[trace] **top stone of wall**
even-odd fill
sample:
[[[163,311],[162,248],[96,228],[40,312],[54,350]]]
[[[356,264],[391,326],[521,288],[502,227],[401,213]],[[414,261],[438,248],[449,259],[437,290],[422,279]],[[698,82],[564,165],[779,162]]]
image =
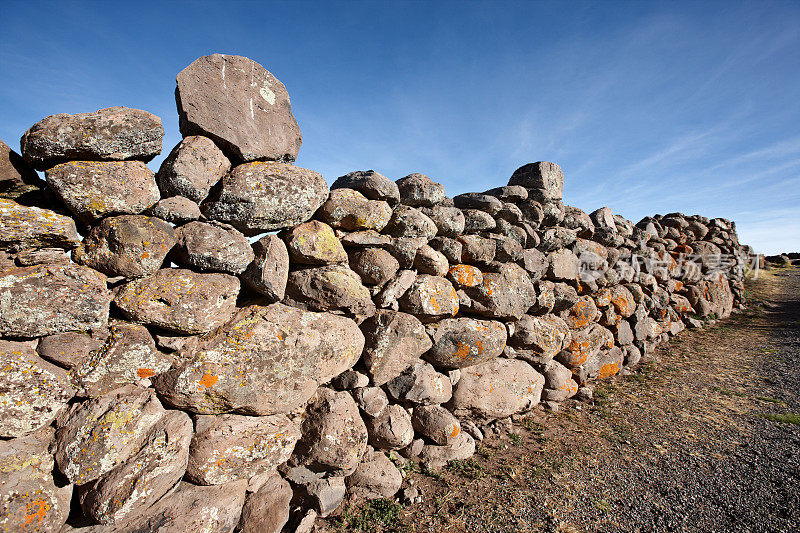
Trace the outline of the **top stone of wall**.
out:
[[[214,140],[232,161],[237,163],[259,160],[277,160],[291,163],[297,157],[302,141],[299,127],[292,113],[288,92],[283,84],[261,65],[246,57],[218,54],[198,58],[177,75],[176,100],[180,117],[180,130],[183,136],[204,135]]]

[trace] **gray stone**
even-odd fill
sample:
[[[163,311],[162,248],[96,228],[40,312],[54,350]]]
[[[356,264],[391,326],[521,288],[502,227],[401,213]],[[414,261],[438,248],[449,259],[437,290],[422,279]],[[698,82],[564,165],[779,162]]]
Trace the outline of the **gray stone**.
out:
[[[449,265],[447,258],[441,253],[427,245],[423,245],[417,252],[414,261],[414,268],[421,274],[427,274],[435,276],[444,276],[448,273]]]
[[[93,268],[110,276],[122,276],[128,278],[138,278],[151,275],[161,268],[167,255],[176,243],[175,231],[169,224],[157,218],[138,215],[124,215],[104,219],[94,227],[73,254],[73,258],[76,262]]]
[[[442,277],[419,274],[416,279],[400,300],[401,308],[405,311],[422,318],[432,318],[444,316],[453,316],[457,314],[459,309],[459,302],[457,294],[450,281]]]
[[[443,201],[445,197],[445,191],[443,185],[434,182],[425,175],[417,173],[413,173],[396,181],[398,187],[402,203],[411,206],[419,206],[430,207]]]
[[[16,253],[29,250],[37,250],[45,248],[58,248],[69,250],[78,246],[80,239],[74,221],[70,218],[45,209],[23,206],[13,201],[0,198],[0,250]]]
[[[549,162],[537,162],[527,164],[519,168],[513,173],[508,185],[520,185],[528,189],[535,189],[545,198],[549,200],[560,200],[562,196],[564,175],[561,169],[557,164]]]
[[[89,113],[51,115],[41,120],[28,129],[20,141],[22,154],[26,161],[38,170],[45,170],[63,162],[72,160],[89,161],[120,160],[136,159],[147,162],[161,152],[164,131],[159,117],[145,111],[117,106],[103,109]]]
[[[496,215],[503,207],[503,202],[490,195],[479,193],[465,193],[453,197],[454,207],[462,209],[471,209],[483,211],[492,216]]]
[[[485,316],[496,318],[520,318],[536,301],[536,292],[526,271],[515,264],[509,263],[501,266],[498,272],[484,273],[482,283],[474,287],[466,288],[465,292],[473,301],[472,310],[476,313]]]
[[[160,269],[152,276],[133,281],[123,285],[117,293],[114,302],[126,317],[136,322],[184,334],[197,334],[209,332],[222,324],[233,315],[240,286],[238,279],[225,274],[209,273],[203,274],[184,269]]]
[[[256,492],[247,495],[237,530],[243,533],[280,533],[289,519],[290,504],[293,494],[290,484],[275,472]]]
[[[148,214],[161,219],[172,224],[179,225],[199,219],[201,216],[199,205],[190,199],[180,196],[175,196],[162,199],[147,211]]]
[[[460,432],[455,441],[448,445],[444,446],[426,444],[421,451],[420,456],[420,461],[427,471],[435,472],[439,470],[451,461],[468,459],[474,455],[476,447],[474,439],[467,432]]]
[[[361,324],[361,328],[365,338],[365,345],[363,353],[363,360],[374,385],[380,386],[399,375],[416,361],[431,347],[431,340],[425,332],[425,328],[419,320],[412,315],[400,312],[386,310],[382,310]]]
[[[112,293],[107,289],[105,276],[89,268],[73,264],[43,265],[10,269],[0,273],[0,308],[4,310],[0,316],[0,334],[23,337],[36,337],[71,331],[83,331],[106,327]]]
[[[393,278],[400,268],[399,262],[388,252],[380,248],[373,248],[370,247],[358,250],[351,254],[350,261],[350,266],[361,278],[363,283],[369,285],[382,285]]]
[[[312,313],[277,303],[265,307],[253,306],[241,309],[223,326],[200,340],[196,345],[182,350],[180,359],[169,371],[154,378],[156,388],[165,400],[176,407],[203,414],[218,414],[229,412],[251,415],[264,415],[289,412],[300,406],[311,397],[319,384],[324,383],[353,366],[362,353],[365,338],[354,321],[327,313]]]
[[[191,135],[204,135],[215,141],[230,158],[238,162],[266,159],[270,160],[295,161],[303,140],[298,125],[292,113],[288,92],[283,84],[261,65],[246,57],[232,55],[214,54],[198,58],[177,75],[176,99],[180,120],[180,131],[184,137]]]
[[[437,234],[450,237],[456,237],[462,234],[465,228],[465,217],[461,210],[455,207],[438,205],[431,207],[423,207],[419,208],[420,211],[434,221],[437,228]]]
[[[176,259],[184,265],[207,271],[219,271],[234,274],[242,274],[254,258],[254,253],[247,238],[230,225],[212,221],[208,223],[196,221],[182,226],[175,231],[178,245],[176,249]]]
[[[89,357],[92,352],[102,347],[107,332],[102,331],[106,334],[101,336],[98,331],[93,334],[73,332],[67,332],[48,336],[41,338],[36,349],[37,353],[43,358],[67,369],[73,368]]]
[[[231,163],[211,139],[201,136],[190,136],[185,138],[176,146],[162,163],[157,174],[156,179],[163,196],[179,196],[187,198],[195,202],[200,203],[207,197],[210,190],[231,168]]]
[[[452,385],[448,377],[435,371],[434,367],[426,362],[420,361],[406,370],[399,376],[387,383],[386,388],[388,392],[396,401],[408,401],[419,405],[441,404],[446,402],[452,397]]]
[[[385,392],[380,387],[362,387],[353,391],[353,396],[359,407],[368,417],[379,417],[389,405],[389,401]]]
[[[202,213],[210,219],[228,223],[248,235],[288,228],[308,220],[326,200],[328,196],[328,187],[321,175],[313,171],[283,163],[259,161],[238,165],[225,175],[218,186],[201,206]]]
[[[359,171],[352,172],[338,178],[331,186],[332,190],[345,188],[355,190],[359,192],[369,199],[385,201],[392,205],[399,203],[400,199],[400,194],[397,184],[388,178],[373,170]]]
[[[195,432],[191,442],[186,476],[188,480],[201,485],[218,485],[275,471],[278,466],[288,461],[301,435],[299,425],[282,414],[267,416],[251,417],[238,415],[224,414],[219,416],[203,415],[197,417],[195,423]]]
[[[483,211],[472,209],[462,209],[465,220],[464,234],[473,234],[493,230],[496,226],[496,220],[490,215]]]
[[[436,235],[437,231],[436,224],[419,210],[405,205],[401,205],[396,207],[386,228],[386,232],[395,237],[421,237],[429,239]]]
[[[392,215],[392,210],[387,202],[379,200],[370,200],[356,190],[343,188],[331,190],[329,197],[318,211],[318,217],[333,227],[351,231],[371,230],[380,231],[388,224]]]
[[[526,315],[514,323],[514,332],[508,343],[515,348],[519,357],[534,362],[545,362],[552,359],[559,352],[568,346],[571,341],[571,335],[568,325],[559,317],[552,315],[534,316]]]
[[[65,205],[81,220],[89,222],[108,216],[126,214],[139,214],[152,206],[160,200],[160,193],[156,184],[153,172],[140,161],[113,161],[107,162],[73,161],[59,164],[46,172],[48,186]]]
[[[438,367],[449,369],[462,368],[481,363],[500,355],[505,347],[507,335],[505,326],[499,322],[487,320],[480,320],[464,317],[441,320],[440,322],[427,325],[427,330],[433,340],[433,345],[424,358]]]
[[[496,247],[496,241],[475,235],[462,235],[458,239],[462,246],[461,262],[468,264],[485,264],[491,262],[494,258]]]
[[[0,340],[0,355],[4,364],[0,368],[0,437],[7,438],[19,437],[35,431],[49,424],[67,407],[67,403],[75,394],[68,376],[64,370],[38,357],[30,343],[16,342]]]
[[[350,493],[356,498],[362,498],[367,500],[383,498],[392,498],[399,490],[403,480],[401,473],[384,453],[374,453],[371,458],[361,463],[353,474],[346,479]]]
[[[291,304],[317,311],[328,311],[341,310],[353,315],[370,316],[375,313],[375,306],[371,298],[369,290],[362,284],[360,276],[344,264],[309,268],[290,272],[286,290],[286,297]]]
[[[347,254],[331,227],[322,222],[313,220],[301,224],[287,231],[285,239],[291,259],[296,263],[317,265],[346,262],[348,258]]]
[[[253,244],[254,259],[240,277],[249,287],[264,295],[270,303],[284,299],[289,272],[289,255],[283,240],[276,235],[265,235]]]
[[[524,361],[496,358],[481,364],[462,369],[461,378],[454,388],[452,399],[447,406],[458,417],[466,416],[487,419],[505,418],[532,408],[538,404],[544,384],[545,378]]]
[[[365,422],[369,437],[369,444],[379,449],[398,450],[407,446],[414,440],[414,430],[411,417],[403,407],[397,404],[391,404],[374,417],[365,417]]]

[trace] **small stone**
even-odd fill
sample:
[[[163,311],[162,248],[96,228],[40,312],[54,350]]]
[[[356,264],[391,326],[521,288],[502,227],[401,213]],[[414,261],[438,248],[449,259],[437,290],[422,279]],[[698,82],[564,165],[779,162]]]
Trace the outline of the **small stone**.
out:
[[[338,390],[351,390],[369,386],[369,377],[363,373],[350,369],[333,378],[331,385]]]
[[[160,118],[146,111],[117,106],[103,109],[90,113],[51,115],[41,120],[28,129],[20,141],[22,153],[26,161],[38,170],[45,170],[61,163],[72,160],[90,161],[123,160],[133,159],[147,162],[161,152],[164,133]]]
[[[354,497],[367,499],[392,498],[399,490],[403,479],[401,473],[384,453],[376,453],[368,460],[361,463],[353,474],[347,478],[348,488]]]
[[[202,135],[211,138],[234,161],[272,160],[295,161],[302,142],[301,133],[292,112],[288,93],[284,85],[271,73],[258,63],[246,57],[233,55],[214,54],[199,57],[177,75],[176,101],[180,118],[180,131],[183,136]]]
[[[449,267],[449,263],[444,255],[427,245],[423,245],[417,252],[414,262],[414,266],[420,274],[427,274],[435,276],[444,276],[448,273]]]
[[[340,189],[331,190],[329,197],[318,211],[318,217],[333,227],[350,231],[372,230],[381,231],[388,224],[392,214],[392,210],[388,203],[380,200],[369,200],[359,192],[351,189]]]
[[[313,220],[294,227],[286,233],[285,239],[291,259],[296,263],[317,265],[345,262],[349,259],[342,245],[334,233],[332,228],[323,222]]]
[[[229,225],[213,221],[208,223],[196,221],[182,226],[175,231],[178,244],[176,251],[176,259],[185,265],[207,271],[219,271],[234,274],[242,274],[255,257],[248,239],[233,227]]]
[[[148,210],[148,214],[161,219],[172,224],[181,225],[191,221],[198,220],[201,216],[199,205],[190,199],[180,196],[174,196],[169,198],[165,198],[161,200]]]
[[[324,517],[335,511],[344,500],[346,493],[346,487],[344,477],[337,476],[318,480],[310,483],[305,487],[307,492],[320,516]],[[309,529],[305,530],[309,532],[313,531],[313,521],[310,521]],[[295,533],[302,530],[298,527]],[[314,516],[316,519],[316,512]]]
[[[237,415],[224,414],[219,416],[203,415],[197,417],[195,423],[195,432],[192,438],[186,475],[188,480],[201,485],[218,485],[241,479],[245,479],[274,470],[289,459],[301,435],[299,426],[284,415],[252,417]]]
[[[436,224],[419,210],[405,205],[401,205],[396,207],[386,228],[386,233],[396,237],[421,237],[427,239],[434,237],[437,232]]]
[[[380,248],[364,248],[351,254],[350,262],[350,266],[356,273],[360,275],[363,283],[367,285],[382,285],[393,278],[400,268],[399,262],[388,252]]]
[[[430,207],[443,201],[445,197],[445,190],[443,185],[434,182],[425,175],[417,173],[413,173],[396,181],[402,203],[411,206],[421,206]]]
[[[336,264],[293,271],[289,273],[286,291],[286,296],[292,304],[317,311],[326,311],[339,310],[347,312],[353,315],[372,316],[375,312],[375,306],[371,298],[369,290],[362,284],[360,276],[345,265]]]
[[[459,301],[455,290],[450,282],[443,277],[433,276],[423,274],[418,276],[412,285],[400,300],[401,308],[408,313],[426,318],[445,316],[453,316],[458,313]]]
[[[199,334],[211,331],[226,321],[234,313],[236,301],[240,289],[238,278],[224,274],[209,273],[203,274],[184,269],[160,269],[152,276],[127,283],[117,292],[114,302],[126,317],[136,322],[184,334]]]
[[[411,417],[403,407],[397,404],[390,404],[375,417],[368,417],[364,420],[369,434],[369,444],[379,449],[397,450],[410,445],[414,437],[414,430]]]
[[[449,411],[440,405],[415,406],[412,421],[415,430],[439,445],[449,445],[454,443],[461,432],[461,426],[457,418]]]
[[[163,196],[181,196],[198,203],[202,202],[207,196],[210,190],[231,168],[231,163],[211,139],[201,136],[190,136],[185,138],[176,146],[162,163],[156,177],[160,189]]]
[[[107,162],[73,161],[59,164],[46,172],[48,186],[69,209],[81,220],[89,222],[108,216],[126,214],[139,214],[152,206],[160,200],[160,193],[156,184],[153,172],[140,161],[113,161]]]
[[[400,194],[397,184],[388,178],[373,170],[359,171],[352,172],[338,178],[331,186],[331,190],[341,189],[343,188],[356,190],[369,199],[387,201],[391,206],[400,202]]]
[[[157,218],[138,215],[123,215],[104,219],[92,229],[83,242],[73,253],[73,259],[78,263],[83,264],[111,276],[122,276],[128,278],[138,278],[151,275],[161,268],[167,255],[177,242],[173,228],[165,222]]]
[[[451,267],[448,272],[447,277],[453,284],[457,288],[474,287],[480,285],[483,281],[483,273],[476,267],[464,264],[456,264]]]
[[[428,363],[421,361],[407,369],[400,375],[387,383],[386,389],[393,398],[399,401],[403,400],[422,405],[439,404],[447,402],[452,397],[452,385],[448,377],[435,371],[434,367]]]
[[[377,417],[381,415],[389,404],[389,401],[385,392],[380,387],[362,387],[353,391],[353,396],[359,407],[368,417]]]
[[[461,432],[451,444],[444,446],[425,444],[420,454],[420,460],[425,469],[432,472],[438,471],[450,461],[467,459],[473,456],[476,448],[474,439],[467,432]]]
[[[265,235],[253,244],[254,259],[240,277],[247,285],[266,297],[268,301],[275,302],[284,299],[289,272],[289,255],[283,240],[276,235]]]

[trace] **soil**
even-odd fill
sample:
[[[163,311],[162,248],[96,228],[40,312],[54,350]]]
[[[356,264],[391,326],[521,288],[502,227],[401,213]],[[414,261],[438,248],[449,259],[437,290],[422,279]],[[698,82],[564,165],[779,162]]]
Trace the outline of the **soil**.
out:
[[[317,525],[320,530],[437,532],[620,531],[800,531],[800,268],[793,267],[762,272],[757,279],[748,282],[748,307],[730,318],[698,330],[688,330],[678,335],[632,372],[597,384],[592,401],[580,403],[569,399],[557,412],[546,412],[541,406],[515,423],[506,435],[488,437],[480,443],[475,458],[451,464],[439,475],[409,472],[410,480],[421,491],[423,502],[399,507],[387,502],[357,505]]]

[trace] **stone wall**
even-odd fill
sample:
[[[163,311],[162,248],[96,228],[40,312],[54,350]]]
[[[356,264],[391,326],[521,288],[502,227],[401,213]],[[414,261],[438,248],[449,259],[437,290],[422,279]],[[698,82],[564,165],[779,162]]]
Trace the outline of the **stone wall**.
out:
[[[522,165],[504,186],[449,198],[440,184],[418,172],[394,181],[370,169],[339,177],[330,188],[319,173],[292,165],[302,142],[285,87],[261,66],[243,57],[215,55],[198,59],[178,75],[176,95],[183,137],[155,174],[144,164],[161,152],[162,121],[146,111],[117,107],[79,115],[52,115],[35,124],[21,138],[21,156],[3,144],[0,181],[0,489],[2,529],[17,531],[200,531],[280,531],[292,513],[292,523],[332,512],[346,498],[393,498],[404,486],[398,464],[412,460],[431,470],[474,454],[476,442],[539,405],[590,397],[593,382],[629,370],[673,334],[729,315],[742,301],[744,269],[753,252],[738,242],[733,221],[674,213],[649,217],[635,224],[603,207],[590,214],[562,203],[563,173],[556,163],[540,162]]]

